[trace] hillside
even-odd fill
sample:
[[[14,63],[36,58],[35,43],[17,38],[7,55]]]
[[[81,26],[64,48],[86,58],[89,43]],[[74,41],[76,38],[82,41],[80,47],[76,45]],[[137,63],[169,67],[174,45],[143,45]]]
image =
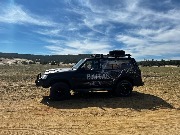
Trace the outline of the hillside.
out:
[[[91,54],[87,54],[69,55],[39,55],[27,54],[9,53],[1,53],[0,51],[0,64],[7,64],[11,63],[16,64],[36,64],[34,63],[42,64],[46,64],[57,65],[61,63],[66,64],[73,63],[77,63],[80,59],[90,57]],[[153,60],[149,60],[139,61],[138,64],[142,66],[162,66],[169,65],[174,66],[178,66],[178,68],[180,64],[180,60],[157,60],[151,59]]]
[[[26,61],[28,60],[30,62],[34,63],[47,64],[52,63],[50,64],[66,63],[75,63],[79,61],[79,60],[83,58],[91,56],[89,55],[91,54],[86,54],[70,55],[40,55],[26,54],[10,53],[0,53],[0,59],[1,57],[0,61],[2,64],[2,58],[14,60],[21,59],[26,59]]]

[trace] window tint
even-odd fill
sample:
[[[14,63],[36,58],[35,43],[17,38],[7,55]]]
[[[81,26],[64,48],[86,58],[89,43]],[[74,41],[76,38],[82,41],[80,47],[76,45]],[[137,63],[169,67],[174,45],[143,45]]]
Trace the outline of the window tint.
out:
[[[87,60],[81,68],[85,69],[86,70],[95,70],[99,69],[99,61],[95,60]]]
[[[102,69],[108,69],[113,70],[111,69],[117,70],[115,69],[129,68],[131,65],[129,60],[103,60],[102,62],[101,60],[101,65]]]

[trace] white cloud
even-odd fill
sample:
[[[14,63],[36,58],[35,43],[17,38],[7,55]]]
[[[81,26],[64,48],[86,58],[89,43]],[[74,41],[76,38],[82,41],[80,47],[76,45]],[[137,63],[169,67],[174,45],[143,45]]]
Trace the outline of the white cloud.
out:
[[[73,41],[67,42],[64,44],[60,44],[61,43],[59,42],[54,43],[56,44],[52,45],[47,45],[46,48],[52,51],[53,54],[87,54],[91,53],[93,54],[98,53],[107,54],[110,49],[111,51],[112,46],[111,46],[107,44],[102,42],[102,43],[91,42],[86,40],[84,41]],[[58,43],[59,43],[59,45],[57,44]]]
[[[156,37],[154,37],[155,42],[156,41],[163,42],[177,42],[177,40],[180,44],[180,29],[170,29],[172,30],[167,30],[161,33],[156,35]]]
[[[168,44],[158,44],[151,46],[149,46],[145,48],[142,50],[142,54],[147,55],[157,55],[155,56],[162,55],[172,54],[173,55],[175,53],[179,53],[180,51],[180,45],[176,44],[172,44],[166,43]],[[172,47],[175,46],[177,47]]]
[[[34,14],[27,10],[23,7],[18,5],[13,5],[6,7],[0,9],[0,23],[25,24],[23,25],[32,24],[30,25],[46,26],[32,31],[40,36],[40,39],[46,43],[47,43],[46,48],[50,50],[55,54],[69,54],[92,53],[106,53],[110,50],[117,48],[125,49],[129,53],[131,53],[135,56],[141,58],[148,55],[163,56],[167,54],[172,55],[179,54],[180,50],[180,10],[178,7],[170,8],[166,9],[168,10],[159,11],[152,9],[148,5],[142,5],[144,4],[142,0],[131,0],[113,1],[109,2],[102,0],[97,1],[89,0],[83,1],[81,0],[74,2],[68,0],[69,4],[71,8],[65,9],[63,14],[66,18],[66,21],[64,23],[63,21],[58,24],[48,18],[39,16]],[[161,3],[169,4],[171,4],[171,0],[167,0]],[[114,43],[119,43],[120,43],[119,47],[117,46],[110,46]],[[72,13],[78,16],[76,17],[71,17]],[[68,11],[68,14],[65,13]]]
[[[125,44],[130,47],[131,47],[138,44],[141,45],[146,45],[147,43],[147,41],[146,40],[135,37],[128,36],[124,35],[118,35],[116,40]]]
[[[117,35],[117,40],[122,43],[124,44],[124,49],[128,51],[128,53],[130,53],[135,57],[142,59],[143,57],[150,56],[155,56],[166,57],[170,55],[173,56],[177,54],[179,54],[180,50],[180,43],[178,42],[165,42],[168,39],[164,39],[160,40],[161,42],[158,42],[159,40],[157,41],[156,37],[147,38],[143,38],[143,39],[135,37],[119,35],[118,37]],[[165,41],[163,42],[161,41]]]
[[[43,35],[53,37],[65,37],[59,33],[61,33],[61,29],[56,28],[58,29],[56,29],[53,28],[49,29],[44,29],[36,30],[33,32]]]
[[[43,18],[39,16],[35,15],[32,14],[25,10],[20,6],[16,5],[10,5],[9,7],[5,7],[0,9],[0,22],[6,23],[21,24],[30,24],[42,26],[56,26],[57,24],[55,22],[51,21],[48,20],[50,19]]]
[[[97,28],[94,27],[100,25],[101,25],[105,23],[106,22],[102,19],[104,18],[97,18],[99,17],[95,18],[97,17],[94,18],[93,17],[91,18],[90,18],[86,16],[86,17],[83,21],[85,26],[86,26],[93,31],[97,33],[105,35],[107,33],[105,33]],[[93,21],[91,19],[93,18]]]
[[[80,21],[76,23],[82,24],[76,30],[80,31],[83,26],[85,26],[91,30],[90,32],[83,35],[77,34],[79,38],[87,39],[89,40],[77,41],[73,40],[65,43],[61,46],[54,42],[53,45],[47,46],[46,47],[56,53],[61,53],[66,51],[73,54],[90,52],[93,53],[99,53],[100,51],[105,52],[118,47],[107,45],[112,41],[116,41],[120,43],[119,48],[122,48],[123,43],[123,49],[127,50],[128,53],[132,53],[135,57],[142,58],[149,55],[162,56],[179,54],[180,50],[180,9],[176,8],[168,9],[163,11],[159,11],[152,9],[146,5],[142,5],[144,4],[142,0],[122,0],[121,2],[109,3],[107,1],[90,1],[92,0],[83,1],[79,0],[79,5],[73,5],[70,1],[69,3],[71,7],[70,11],[77,14],[81,16]],[[94,40],[93,36],[98,38],[97,39],[103,38],[106,40],[99,40],[95,42],[92,40]],[[168,0],[161,3],[170,4],[172,2]],[[70,27],[76,28],[74,23]],[[115,30],[119,27],[123,27],[117,30]],[[100,2],[102,5],[96,4]],[[122,33],[121,30],[125,30]],[[102,35],[98,37],[97,35]],[[64,48],[62,47],[64,44]]]
[[[180,11],[179,9],[175,9],[169,10],[165,12],[158,12],[151,9],[140,6],[140,4],[144,1],[138,0],[125,0],[115,4],[114,6],[114,10],[112,7],[104,6],[105,5],[100,6],[96,3],[92,1],[88,1],[84,3],[80,2],[81,6],[85,7],[91,10],[87,10],[83,8],[76,8],[76,7],[72,5],[72,11],[76,13],[80,14],[84,17],[83,21],[86,26],[90,28],[96,32],[103,33],[103,31],[99,31],[98,26],[100,25],[109,24],[109,22],[112,22],[130,24],[136,26],[147,27],[151,26],[156,28],[169,25],[178,25],[180,20]],[[105,3],[108,1],[104,2]]]
[[[51,44],[57,45],[62,43],[61,40],[49,39],[42,38],[44,39],[41,40]]]
[[[156,35],[161,33],[166,30],[165,28],[157,29],[149,29],[145,28],[147,29],[141,28],[143,29],[136,29],[128,32],[135,34],[139,36],[147,37],[152,36],[156,36]]]
[[[156,29],[136,29],[128,31],[130,35],[135,35],[135,37],[133,37],[136,41],[133,43],[139,43],[142,41],[138,41],[140,40],[139,38],[140,36],[143,43],[145,41],[147,42],[145,43],[150,42],[158,42],[169,43],[167,42],[173,43],[180,42],[180,28],[176,27],[178,28],[169,29],[168,27],[164,27],[160,28],[155,30]],[[116,37],[121,37],[121,35],[119,35]],[[117,38],[118,41],[121,41],[122,39],[121,40]],[[125,38],[125,36],[122,37]],[[131,38],[130,41],[132,40]],[[127,40],[129,40],[128,38]]]

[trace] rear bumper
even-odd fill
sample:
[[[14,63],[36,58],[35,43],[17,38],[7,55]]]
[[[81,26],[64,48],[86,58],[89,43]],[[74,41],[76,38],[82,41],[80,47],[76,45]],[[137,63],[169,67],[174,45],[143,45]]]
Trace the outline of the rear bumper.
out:
[[[136,86],[143,86],[144,84],[144,82],[140,81],[138,82],[136,82]]]
[[[138,86],[143,86],[144,84],[144,82],[140,82],[142,83]]]
[[[134,82],[134,86],[143,86],[144,84],[144,83],[141,78],[136,78],[138,79],[134,79],[133,84]]]

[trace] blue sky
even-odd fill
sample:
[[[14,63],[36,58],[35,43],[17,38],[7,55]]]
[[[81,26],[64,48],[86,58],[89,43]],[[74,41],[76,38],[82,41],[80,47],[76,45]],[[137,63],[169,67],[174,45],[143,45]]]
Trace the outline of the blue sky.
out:
[[[180,59],[180,0],[104,0],[0,0],[0,52],[11,52],[27,54],[40,54],[44,55],[63,54],[102,53],[106,54],[110,50],[120,49],[132,54],[137,60],[150,59]]]

